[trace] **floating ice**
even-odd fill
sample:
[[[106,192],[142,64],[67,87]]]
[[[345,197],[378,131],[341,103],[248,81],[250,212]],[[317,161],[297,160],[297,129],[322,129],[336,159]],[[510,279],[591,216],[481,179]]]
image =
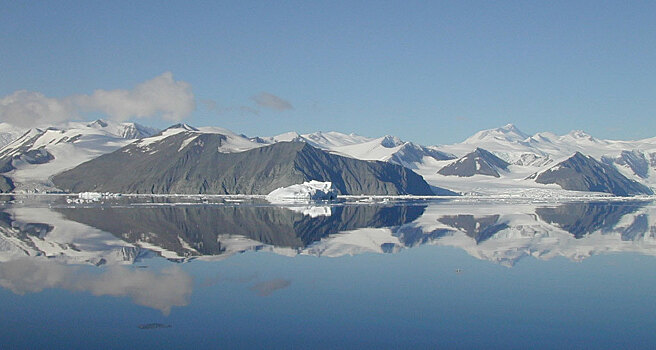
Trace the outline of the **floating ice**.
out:
[[[313,181],[306,182],[276,189],[267,195],[266,199],[273,202],[282,201],[298,201],[321,200],[332,200],[337,198],[337,191],[332,188],[332,182],[323,182],[312,180]]]
[[[102,193],[94,192],[82,192],[78,194],[78,198],[88,200],[98,200],[103,196]]]

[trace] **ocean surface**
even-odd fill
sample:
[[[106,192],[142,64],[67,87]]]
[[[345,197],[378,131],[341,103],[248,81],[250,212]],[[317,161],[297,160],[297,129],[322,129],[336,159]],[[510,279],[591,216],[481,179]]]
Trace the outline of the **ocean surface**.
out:
[[[488,349],[565,348],[654,348],[656,341],[656,204],[646,200],[596,200],[581,202],[542,202],[537,200],[368,198],[350,198],[335,202],[271,204],[259,198],[196,196],[156,197],[141,196],[91,197],[44,195],[0,197],[0,342],[2,349],[64,348],[69,349],[98,348],[153,349],[170,348],[305,348],[309,349],[380,348],[484,348]]]

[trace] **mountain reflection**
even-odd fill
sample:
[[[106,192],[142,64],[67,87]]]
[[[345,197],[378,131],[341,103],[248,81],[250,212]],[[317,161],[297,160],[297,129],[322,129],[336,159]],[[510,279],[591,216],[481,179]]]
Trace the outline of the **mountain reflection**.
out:
[[[352,202],[319,206],[306,205],[292,208],[248,203],[218,203],[189,205],[167,200],[132,204],[123,199],[120,204],[84,205],[51,205],[35,208],[25,204],[7,205],[0,213],[0,261],[9,261],[26,256],[47,256],[70,264],[81,263],[100,265],[130,264],[157,255],[173,261],[225,258],[239,252],[264,250],[292,256],[301,254],[333,257],[371,252],[376,253],[394,253],[404,249],[421,245],[454,246],[475,257],[510,266],[527,256],[545,259],[560,255],[574,261],[605,252],[635,252],[656,256],[656,210],[652,202],[574,202],[550,205],[525,203],[519,204],[480,202],[417,202],[360,204]]]
[[[576,262],[593,255],[611,252],[630,252],[656,256],[656,206],[650,202],[611,202],[565,203],[554,205],[443,201],[357,204],[351,202],[319,206],[284,207],[241,203],[182,204],[171,201],[145,203],[75,203],[71,205],[42,199],[37,206],[26,201],[9,199],[0,205],[0,286],[18,294],[37,292],[50,287],[95,294],[129,297],[134,303],[169,313],[172,307],[187,305],[193,285],[191,276],[177,265],[157,270],[135,268],[137,262],[146,263],[145,259],[160,256],[172,261],[181,262],[197,259],[216,260],[247,251],[267,251],[291,256],[304,255],[335,257],[365,253],[392,253],[422,245],[455,247],[476,258],[510,266],[527,257],[546,259],[561,256]],[[291,280],[273,279],[255,284],[250,289],[264,297],[290,286]],[[107,266],[94,271],[79,265]]]
[[[290,248],[299,250],[332,234],[364,228],[394,227],[411,222],[419,218],[423,213],[425,206],[338,206],[330,208],[329,215],[311,215],[303,210],[291,210],[287,208],[270,206],[177,206],[134,208],[70,208],[56,209],[68,219],[109,232],[127,242],[142,245],[155,246],[176,254],[180,257],[185,257],[224,254],[235,237],[249,240],[261,245]]]
[[[636,211],[647,203],[616,203],[602,202],[600,203],[566,203],[554,208],[537,208],[535,213],[543,220],[549,223],[554,224],[572,234],[577,238],[581,238],[585,235],[599,230],[603,233],[612,232],[623,217]],[[642,226],[642,233],[647,232],[647,226]]]
[[[498,232],[509,227],[506,223],[499,222],[500,215],[494,215],[479,217],[475,217],[472,215],[448,215],[439,219],[439,221],[458,230],[464,231],[468,236],[472,238],[478,243],[486,240],[492,237]]]

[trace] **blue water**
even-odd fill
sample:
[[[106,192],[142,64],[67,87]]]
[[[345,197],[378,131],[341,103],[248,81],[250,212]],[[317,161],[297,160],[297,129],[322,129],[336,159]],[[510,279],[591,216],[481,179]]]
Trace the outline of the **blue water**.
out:
[[[645,244],[637,241],[640,251],[598,253],[576,262],[564,256],[538,259],[528,256],[506,265],[473,256],[461,248],[438,244],[434,241],[386,253],[368,253],[332,257],[308,255],[285,256],[270,249],[250,250],[206,261],[200,257],[173,261],[154,254],[129,264],[96,266],[83,263],[63,263],[55,257],[26,257],[0,263],[0,338],[3,348],[393,348],[651,348],[656,342],[656,293],[656,259]],[[614,235],[612,227],[630,227],[629,219],[649,215],[652,204],[642,203],[622,212],[617,222],[606,222],[581,238],[592,240],[599,235]],[[607,218],[618,212],[614,203],[603,215]],[[489,244],[505,231],[500,231],[478,245]],[[651,229],[648,225],[641,240],[648,240]]]

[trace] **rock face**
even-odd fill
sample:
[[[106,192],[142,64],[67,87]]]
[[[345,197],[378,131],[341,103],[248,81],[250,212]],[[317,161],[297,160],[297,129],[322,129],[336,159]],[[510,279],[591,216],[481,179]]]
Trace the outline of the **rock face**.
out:
[[[530,178],[535,178],[536,182],[544,184],[558,184],[564,189],[568,190],[601,192],[610,193],[619,196],[628,196],[644,194],[653,194],[652,190],[646,186],[627,178],[613,167],[602,163],[577,151],[572,157],[541,173],[532,175]]]
[[[474,151],[462,157],[456,161],[444,167],[438,171],[439,174],[447,176],[451,176],[470,177],[478,174],[487,176],[500,177],[499,170],[506,170],[510,164],[491,153],[481,148],[476,148]]]
[[[227,136],[219,134],[185,131],[163,138],[152,137],[153,141],[133,143],[114,152],[101,156],[55,176],[52,182],[59,188],[73,192],[92,191],[130,193],[241,194],[267,194],[276,189],[312,180],[332,182],[339,194],[404,195],[433,195],[430,187],[421,176],[406,168],[389,163],[365,161],[330,154],[304,143],[294,142],[282,142],[237,153],[224,153],[219,151]]]

